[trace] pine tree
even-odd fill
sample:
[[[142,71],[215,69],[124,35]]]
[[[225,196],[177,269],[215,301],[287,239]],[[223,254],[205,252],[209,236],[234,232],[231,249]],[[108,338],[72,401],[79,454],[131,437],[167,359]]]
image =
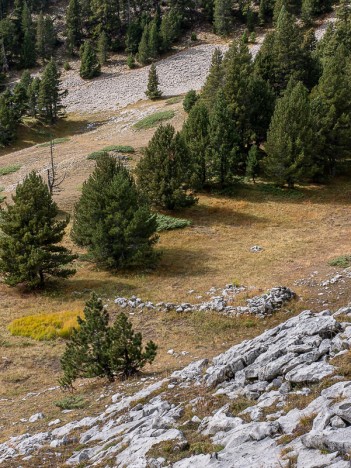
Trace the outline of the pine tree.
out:
[[[28,7],[26,2],[24,4],[22,14],[22,21],[21,28],[22,26],[23,39],[21,51],[21,57],[20,61],[23,68],[29,68],[35,65],[36,60],[35,45],[35,40],[31,15]]]
[[[12,97],[10,91],[6,91],[0,95],[0,147],[7,145],[13,141],[16,137],[18,120],[14,109],[12,103]]]
[[[149,72],[147,89],[145,93],[148,98],[152,100],[158,99],[162,96],[162,92],[159,89],[159,84],[156,66],[152,64]]]
[[[331,174],[334,172],[337,160],[342,158],[349,157],[351,144],[351,104],[350,100],[351,92],[351,87],[349,76],[351,66],[350,59],[345,48],[341,43],[337,49],[334,55],[326,59],[324,63],[323,72],[318,85],[312,92],[312,104],[317,126],[317,131],[320,139],[324,142],[322,150],[319,152],[323,155],[324,163],[324,173]]]
[[[214,0],[214,29],[216,34],[224,36],[228,35],[231,29],[232,24],[231,13],[232,13],[231,8],[231,2],[228,0]]]
[[[65,352],[61,358],[61,367],[64,374],[59,382],[62,387],[67,388],[71,388],[73,383],[77,378],[105,377],[112,382],[114,378],[109,357],[110,340],[108,323],[110,318],[107,311],[103,306],[101,301],[94,292],[91,297],[87,302],[84,311],[84,318],[77,316],[78,328],[73,329],[73,332],[66,346]]]
[[[36,50],[38,57],[43,58],[44,58],[45,54],[45,35],[44,16],[42,12],[41,12],[38,18],[36,32]]]
[[[49,123],[53,123],[63,114],[64,108],[62,104],[62,99],[66,92],[60,92],[60,74],[57,68],[56,62],[52,59],[47,65],[44,70],[40,84],[38,99],[38,107],[40,116]]]
[[[44,58],[47,59],[51,59],[53,54],[54,49],[57,39],[52,18],[50,16],[46,16],[44,19]]]
[[[152,215],[147,204],[143,200],[135,185],[133,178],[123,166],[117,163],[115,158],[106,155],[99,158],[94,172],[83,186],[82,195],[75,209],[72,237],[78,245],[86,246],[93,257],[98,263],[108,268],[120,268],[145,265],[152,266],[158,257],[153,250],[153,246],[157,240],[155,233],[157,228],[155,216]]]
[[[86,79],[91,79],[99,75],[101,71],[101,67],[94,49],[90,41],[86,40],[83,44],[80,51],[81,57],[80,74],[81,78]]]
[[[191,164],[187,148],[182,138],[179,134],[175,134],[174,128],[170,124],[158,128],[145,151],[144,156],[139,162],[136,170],[139,188],[152,205],[165,209],[172,210],[192,205],[197,201],[190,192],[190,195],[185,186],[190,181]]]
[[[253,67],[252,58],[247,45],[240,41],[233,41],[226,55],[223,63],[224,71],[224,89],[225,97],[232,115],[233,121],[240,139],[240,145],[243,152],[251,138],[250,123],[250,113],[252,104],[250,95],[248,92],[248,87],[250,79],[253,73]]]
[[[123,312],[118,314],[111,330],[111,337],[110,358],[113,365],[114,373],[122,374],[122,377],[129,377],[136,373],[148,363],[151,364],[155,359],[157,352],[157,346],[153,341],[149,341],[146,345],[144,351],[142,345],[142,337],[141,333],[135,333],[130,322],[125,314]]]
[[[171,49],[173,42],[180,36],[181,30],[181,26],[182,20],[181,15],[176,8],[171,8],[168,12],[163,15],[160,28],[160,34],[162,41],[162,48],[165,52]]]
[[[81,41],[82,37],[82,28],[81,11],[80,4],[79,0],[70,0],[67,11],[66,18],[66,30],[67,40],[66,44],[69,55],[73,55],[74,49],[80,46]]]
[[[107,37],[106,33],[104,31],[100,34],[97,47],[97,54],[100,65],[104,65],[106,63],[107,59],[108,40]]]
[[[202,87],[201,99],[205,104],[210,111],[212,109],[216,98],[216,94],[218,90],[222,88],[224,80],[223,58],[221,50],[218,48],[216,48],[212,56],[212,60],[210,70],[207,76],[205,84],[203,88]]]
[[[260,0],[258,17],[259,25],[262,26],[266,23],[267,11],[267,0]]]
[[[128,26],[125,42],[126,46],[125,50],[127,53],[135,55],[138,51],[138,47],[141,40],[142,34],[143,31],[139,20],[133,20]]]
[[[183,103],[183,107],[185,111],[185,112],[189,113],[193,107],[196,103],[199,98],[195,90],[192,90],[188,91],[184,98]]]
[[[57,221],[58,208],[51,198],[48,188],[40,176],[33,172],[25,178],[24,182],[18,185],[11,205],[6,204],[6,210],[1,210],[0,224],[2,235],[0,239],[0,270],[3,275],[6,284],[13,286],[23,283],[30,288],[40,287],[44,286],[46,277],[66,278],[75,273],[75,270],[64,267],[76,258],[65,248],[59,245],[63,238],[65,229],[69,221],[68,217],[62,221]]]
[[[192,167],[191,174],[191,185],[197,189],[203,188],[208,183],[207,164],[207,160],[206,156],[209,144],[209,114],[207,108],[203,102],[199,101],[190,110],[188,118],[183,126],[182,133],[190,154],[190,158]]]
[[[161,43],[160,35],[159,33],[157,17],[155,17],[155,19],[150,23],[149,28],[149,44],[148,46],[150,58],[155,59],[158,57],[160,49]]]
[[[111,383],[118,376],[126,378],[136,373],[147,363],[151,364],[155,359],[157,352],[157,346],[153,341],[148,342],[143,350],[141,333],[135,333],[130,322],[124,313],[118,314],[113,325],[109,326],[109,315],[97,295],[93,293],[84,310],[84,318],[77,317],[79,328],[74,329],[61,360],[61,366],[64,374],[59,383],[64,388],[72,388],[72,385],[77,378],[106,377]]]
[[[246,175],[250,180],[251,178],[254,184],[255,180],[259,173],[259,162],[258,155],[259,151],[257,146],[253,145],[250,149],[248,153],[248,156],[246,164]]]
[[[262,47],[256,57],[255,64],[256,72],[265,80],[269,81],[278,96],[286,87],[291,77],[298,81],[302,81],[307,85],[311,60],[310,55],[304,47],[303,40],[303,36],[299,28],[296,24],[295,18],[283,6],[278,19],[276,29],[273,33],[267,34]]]
[[[235,173],[235,169],[237,161],[238,146],[239,138],[234,127],[231,113],[223,91],[219,90],[217,94],[213,111],[210,115],[209,126],[209,145],[207,154],[209,169],[209,179],[218,184],[222,187],[231,181]]]
[[[313,176],[316,170],[314,165],[313,156],[315,149],[314,123],[309,101],[308,92],[301,82],[296,83],[291,79],[287,88],[284,94],[277,102],[267,137],[265,148],[267,155],[265,162],[265,169],[268,176],[273,180],[280,185],[287,183],[289,188],[292,188],[296,182],[301,182]]]
[[[32,80],[32,81],[28,89],[28,106],[29,114],[34,117],[37,117],[38,109],[38,102],[40,87],[40,79],[37,77]]]
[[[142,65],[146,65],[150,60],[150,52],[149,45],[150,41],[149,39],[150,37],[150,33],[149,26],[148,24],[144,27],[142,35],[138,48],[138,60]]]

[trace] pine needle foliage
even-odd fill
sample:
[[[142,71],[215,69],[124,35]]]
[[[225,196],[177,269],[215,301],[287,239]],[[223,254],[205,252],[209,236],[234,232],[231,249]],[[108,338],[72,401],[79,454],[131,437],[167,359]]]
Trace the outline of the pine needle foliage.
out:
[[[154,342],[149,341],[143,350],[141,333],[135,333],[130,322],[124,313],[118,314],[113,325],[109,327],[109,315],[100,300],[94,292],[86,305],[83,318],[77,317],[79,328],[74,329],[61,360],[63,375],[59,382],[63,388],[71,388],[74,381],[78,378],[89,378],[94,377],[107,378],[111,383],[117,376],[126,378],[136,373],[148,363],[152,363],[156,356],[157,348]]]
[[[57,220],[58,208],[51,196],[47,187],[42,178],[33,171],[23,182],[17,186],[15,195],[12,197],[13,203],[0,211],[0,270],[6,284],[13,286],[23,283],[29,288],[43,287],[47,277],[67,278],[75,273],[74,269],[65,267],[77,257],[68,250],[59,244],[62,240],[69,218],[61,221]]]
[[[105,153],[97,159],[96,167],[93,173],[83,186],[81,198],[76,206],[72,234],[73,239],[78,245],[85,246],[96,262],[109,269],[123,268],[138,266],[153,266],[159,256],[154,252],[153,247],[157,240],[155,233],[157,228],[155,216],[151,213],[147,204],[138,190],[132,177],[126,168],[113,157]]]

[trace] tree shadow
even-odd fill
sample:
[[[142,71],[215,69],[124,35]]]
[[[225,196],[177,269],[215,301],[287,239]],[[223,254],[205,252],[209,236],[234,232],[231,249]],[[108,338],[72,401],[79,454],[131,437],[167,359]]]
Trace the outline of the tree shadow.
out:
[[[185,277],[190,276],[192,277],[210,273],[213,269],[208,266],[209,255],[202,249],[197,247],[196,249],[192,250],[188,248],[165,247],[158,250],[162,252],[162,255],[158,264],[152,275],[158,277]]]

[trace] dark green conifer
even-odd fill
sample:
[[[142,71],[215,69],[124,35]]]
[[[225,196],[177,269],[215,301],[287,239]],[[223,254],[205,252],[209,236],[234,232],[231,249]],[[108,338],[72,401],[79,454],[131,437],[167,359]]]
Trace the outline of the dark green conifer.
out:
[[[214,104],[218,90],[222,88],[224,80],[223,58],[221,50],[218,48],[216,48],[212,56],[212,60],[210,70],[207,76],[206,81],[201,93],[201,99],[205,104],[209,110],[213,109]]]
[[[90,41],[88,40],[83,43],[80,51],[81,57],[80,74],[81,78],[86,79],[91,79],[99,75],[101,71],[101,66],[98,59],[95,51]]]
[[[208,171],[207,154],[209,143],[209,114],[206,105],[200,100],[190,110],[188,118],[183,127],[182,132],[189,151],[192,168],[191,173],[191,186],[197,189],[203,188],[208,183]]]
[[[216,34],[224,36],[228,35],[231,29],[232,23],[232,19],[231,15],[232,11],[232,5],[230,1],[226,0],[214,0],[214,21],[213,19],[214,29]]]
[[[196,103],[199,98],[195,90],[192,90],[188,91],[184,98],[183,103],[183,107],[185,111],[185,112],[189,113],[193,107]]]
[[[312,177],[316,171],[313,156],[315,149],[315,144],[314,123],[309,101],[308,92],[301,82],[295,83],[292,78],[284,94],[277,102],[270,126],[265,147],[268,156],[265,161],[265,169],[268,176],[281,186],[287,183],[290,188],[294,187],[295,183],[300,182]]]
[[[0,269],[6,284],[13,286],[24,283],[28,288],[43,287],[47,277],[60,278],[66,278],[76,271],[65,267],[77,257],[62,246],[58,245],[62,240],[69,218],[62,221],[57,221],[58,208],[52,199],[47,186],[39,175],[33,172],[22,183],[18,185],[11,205],[6,204],[6,209],[1,211],[0,226],[2,233],[0,237]]]
[[[75,49],[79,47],[81,42],[82,36],[82,30],[81,9],[79,0],[70,0],[67,11],[66,18],[66,32],[67,40],[66,44],[68,53],[72,55]]]
[[[107,60],[108,42],[107,36],[105,32],[103,31],[100,35],[98,40],[97,49],[97,54],[100,65],[104,65],[105,64]]]
[[[60,90],[60,75],[55,62],[52,58],[49,63],[45,67],[40,84],[38,99],[38,107],[40,116],[48,122],[53,123],[63,114],[64,110],[62,103],[62,99],[65,93]]]
[[[234,125],[232,116],[223,90],[219,90],[216,99],[213,111],[210,115],[209,128],[209,145],[207,154],[208,164],[209,179],[218,184],[222,187],[232,181],[236,168],[239,139]]]
[[[152,364],[156,356],[157,348],[154,342],[149,341],[143,350],[141,333],[135,333],[130,322],[124,313],[118,314],[113,325],[109,327],[109,315],[95,292],[86,304],[84,311],[84,318],[77,317],[79,328],[74,329],[61,360],[63,375],[59,382],[62,387],[70,389],[77,378],[106,377],[111,383],[118,376],[124,378],[134,374],[144,367],[146,363]]]
[[[148,98],[152,100],[159,99],[162,95],[162,93],[159,88],[159,83],[156,66],[152,64],[149,71],[148,82],[147,89],[145,93]]]
[[[121,165],[112,156],[104,155],[98,159],[96,167],[93,173],[83,186],[82,195],[75,209],[72,237],[78,245],[86,246],[96,262],[108,268],[120,268],[145,265],[152,266],[158,257],[152,249],[157,240],[155,233],[157,228],[155,216],[151,214],[147,204],[136,187],[133,179],[126,168]]]
[[[146,149],[143,157],[138,164],[136,172],[138,180],[138,185],[151,204],[160,208],[171,210],[188,206],[194,204],[196,200],[191,193],[188,192],[187,188],[191,175],[191,162],[189,156],[188,150],[180,134],[176,134],[174,129],[170,124],[159,127],[150,141]]]

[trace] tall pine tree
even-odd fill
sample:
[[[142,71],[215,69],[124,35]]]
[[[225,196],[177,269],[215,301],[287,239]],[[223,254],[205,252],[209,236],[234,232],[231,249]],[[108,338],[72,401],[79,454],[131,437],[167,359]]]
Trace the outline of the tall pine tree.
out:
[[[47,186],[39,175],[33,171],[23,182],[17,186],[15,195],[13,197],[13,204],[6,206],[6,210],[2,210],[0,214],[0,226],[2,233],[0,237],[0,270],[4,277],[5,283],[13,286],[24,283],[28,288],[43,287],[47,277],[60,278],[66,278],[76,272],[71,268],[67,268],[67,264],[71,263],[76,257],[65,248],[59,244],[62,240],[69,218],[59,222],[57,218],[59,213],[57,205],[53,202]]]

